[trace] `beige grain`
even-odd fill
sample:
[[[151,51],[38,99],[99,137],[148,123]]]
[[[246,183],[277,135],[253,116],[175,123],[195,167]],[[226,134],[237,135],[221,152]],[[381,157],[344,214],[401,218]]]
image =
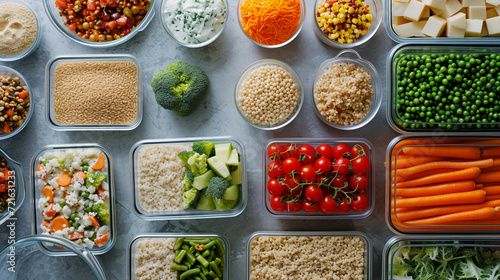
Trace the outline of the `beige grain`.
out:
[[[38,26],[36,18],[32,11],[27,7],[21,4],[13,3],[4,3],[0,5],[0,55],[5,56],[14,56],[24,52],[30,48],[34,43],[36,39],[38,31]]]
[[[170,264],[174,263],[175,254],[174,247],[177,238],[152,238],[139,241],[135,249],[134,262],[135,260],[135,280],[178,280],[178,273],[170,270]]]

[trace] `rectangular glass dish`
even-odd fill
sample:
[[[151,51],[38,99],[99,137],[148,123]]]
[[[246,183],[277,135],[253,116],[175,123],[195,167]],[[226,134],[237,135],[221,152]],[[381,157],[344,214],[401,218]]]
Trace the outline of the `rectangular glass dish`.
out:
[[[67,145],[48,145],[38,150],[31,159],[30,172],[30,185],[29,189],[32,206],[32,233],[39,235],[49,234],[70,240],[77,245],[87,247],[90,252],[97,255],[106,253],[111,249],[116,241],[115,208],[115,202],[113,176],[113,166],[111,154],[99,144],[69,144]],[[52,246],[42,246],[45,253],[57,256],[73,254],[68,251]]]
[[[387,100],[387,118],[390,126],[397,132],[407,134],[430,132],[444,132],[448,133],[467,132],[476,132],[491,133],[498,132],[500,125],[500,78],[499,74],[500,62],[500,48],[495,46],[456,45],[449,46],[439,45],[424,45],[409,44],[395,46],[391,51],[387,61],[387,83],[390,89],[390,94]]]
[[[401,136],[394,139],[387,148],[386,161],[386,223],[393,232],[400,235],[419,233],[439,234],[462,233],[473,233],[496,234],[500,228],[500,195],[500,183],[500,141],[497,137],[433,136]]]
[[[263,279],[350,279],[361,279],[368,280],[372,279],[371,271],[372,265],[372,248],[370,240],[361,232],[321,232],[269,231],[271,232],[255,232],[249,237],[246,247],[246,280]]]
[[[115,55],[74,55],[56,56],[49,61],[46,66],[45,83],[45,115],[48,126],[55,130],[68,131],[107,131],[111,130],[120,131],[133,130],[141,123],[143,114],[142,71],[139,61],[134,56],[125,54]],[[76,75],[75,72],[87,73],[91,68],[93,77],[81,77],[85,74]],[[103,91],[95,90],[99,86]],[[85,111],[81,109],[85,107],[89,107]],[[95,84],[89,84],[91,80]]]
[[[247,204],[248,196],[246,170],[246,155],[243,145],[233,137],[202,137],[200,138],[160,139],[150,140],[145,140],[138,142],[131,147],[130,156],[133,193],[134,211],[139,217],[145,220],[161,220],[196,219],[234,217],[242,213]],[[191,150],[192,143],[201,141],[210,141],[215,144],[222,143],[231,143],[231,148],[236,148],[239,160],[239,167],[233,166],[227,168],[232,172],[240,169],[239,198],[231,208],[224,211],[212,210],[197,210],[192,207],[197,207],[203,196],[201,194],[206,187],[198,191],[197,196],[193,201],[193,206],[186,210],[183,201],[183,195],[186,190],[184,183],[186,166],[177,155],[181,151]],[[209,171],[214,170],[211,166],[207,165]],[[233,186],[229,176],[228,181]],[[215,173],[215,177],[222,177]]]
[[[262,201],[265,212],[276,218],[293,219],[360,219],[369,216],[374,208],[374,191],[375,181],[373,145],[367,140],[362,138],[277,138],[268,140],[263,149]],[[353,169],[349,170],[343,163],[339,165],[334,158],[330,158],[331,170],[320,174],[314,170],[317,159],[318,150],[329,146],[333,152],[338,144],[345,146],[346,151],[350,152],[357,144],[364,152],[365,158],[368,158],[367,171],[360,174],[354,174]],[[287,158],[298,158],[300,163],[300,169],[292,172],[297,175],[293,179],[290,173],[285,172]],[[322,198],[318,200],[311,200],[307,193],[310,185],[317,186],[320,190]],[[336,205],[328,211],[321,206],[321,202],[328,194]],[[313,183],[307,183],[306,175],[302,174],[302,170],[309,167],[315,173]],[[311,149],[310,153],[315,155],[310,159],[311,163],[307,163],[305,157],[299,154],[307,153],[307,149]],[[357,197],[364,201],[362,207],[356,209],[355,202]],[[272,164],[278,161],[279,179],[274,178],[276,169]],[[276,199],[284,204],[284,209],[278,209],[275,205]],[[273,191],[274,185],[281,185],[281,191]],[[342,175],[340,170],[335,171],[336,168],[345,169],[347,174]],[[279,157],[274,156],[277,150],[280,155]],[[315,201],[310,205],[305,202]],[[349,158],[343,160],[350,162]],[[355,181],[358,177],[361,181]]]

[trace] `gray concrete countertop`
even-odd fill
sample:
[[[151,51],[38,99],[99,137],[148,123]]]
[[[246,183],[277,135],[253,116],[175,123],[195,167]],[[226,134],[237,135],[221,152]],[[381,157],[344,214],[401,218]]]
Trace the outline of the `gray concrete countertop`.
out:
[[[161,0],[156,2],[156,16],[147,28],[125,44],[110,49],[96,49],[82,46],[71,41],[58,32],[45,14],[41,1],[30,1],[42,21],[43,39],[38,49],[25,60],[4,64],[17,70],[27,77],[33,88],[31,109],[35,111],[31,121],[23,131],[14,137],[0,142],[0,146],[13,158],[21,162],[25,180],[29,180],[29,163],[36,150],[48,144],[99,143],[111,152],[114,162],[116,196],[117,240],[113,248],[107,253],[98,257],[109,279],[126,279],[128,272],[126,265],[129,242],[138,234],[161,232],[201,232],[222,234],[228,238],[231,248],[230,279],[243,279],[246,264],[245,247],[248,238],[254,231],[359,231],[365,233],[373,244],[372,279],[381,279],[382,253],[385,243],[393,234],[386,225],[384,217],[384,162],[387,145],[398,134],[389,127],[386,118],[386,101],[384,97],[379,111],[373,120],[364,127],[353,131],[336,130],[324,124],[313,112],[312,87],[315,74],[322,61],[335,56],[341,50],[329,47],[319,41],[313,31],[313,0],[306,0],[307,16],[302,30],[296,39],[286,46],[278,49],[265,49],[257,46],[247,39],[237,22],[236,1],[229,2],[229,21],[222,35],[209,46],[199,49],[188,49],[177,44],[164,31],[160,21],[159,10]],[[146,222],[133,213],[132,188],[129,157],[130,148],[138,141],[145,139],[195,137],[204,136],[232,136],[242,142],[247,152],[248,204],[244,212],[237,217],[220,219],[164,221]],[[376,167],[375,210],[369,217],[359,220],[278,220],[265,213],[262,203],[262,148],[269,139],[281,137],[363,137],[373,143]],[[133,54],[141,63],[143,75],[144,117],[139,127],[129,132],[61,132],[52,130],[47,124],[45,118],[45,66],[51,58],[64,54],[123,54]],[[234,88],[239,76],[247,66],[265,57],[281,60],[290,65],[301,77],[305,92],[305,100],[301,111],[295,120],[285,127],[275,131],[264,131],[251,127],[238,114],[234,101]],[[160,107],[156,102],[149,84],[154,74],[176,60],[180,60],[197,65],[206,71],[210,79],[210,92],[192,116],[181,117]],[[374,64],[382,80],[382,94],[387,96],[386,77],[386,62],[389,51],[396,44],[387,36],[383,22],[375,36],[367,43],[355,49],[361,56]],[[31,235],[31,202],[27,198],[17,214],[16,237]],[[0,228],[0,247],[6,246],[9,231],[3,224]],[[36,267],[38,273],[53,270],[51,266]]]

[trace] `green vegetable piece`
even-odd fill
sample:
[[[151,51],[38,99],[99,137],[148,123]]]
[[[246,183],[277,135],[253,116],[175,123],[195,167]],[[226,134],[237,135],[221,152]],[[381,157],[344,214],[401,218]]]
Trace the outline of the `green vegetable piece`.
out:
[[[207,159],[208,164],[213,171],[218,175],[224,178],[227,178],[230,174],[229,170],[226,165],[224,161],[222,161],[219,157],[215,156]]]
[[[217,211],[226,211],[232,209],[238,204],[238,200],[228,200],[216,198],[214,196],[213,201],[214,199],[214,204],[216,208]]]
[[[205,244],[204,249],[204,250],[208,250],[212,248],[216,243],[216,241],[215,240],[211,240],[211,241]]]
[[[176,241],[175,245],[174,246],[174,251],[175,249],[177,254],[177,250],[179,250],[183,244],[184,238],[178,238]]]
[[[58,162],[61,168],[66,170],[70,168],[72,164],[73,160],[73,154],[71,153],[66,153],[62,155],[58,158]]]
[[[215,272],[211,270],[210,272],[209,270],[209,275],[214,279],[218,279],[218,278]]]
[[[191,246],[188,250],[189,255],[190,254],[193,254],[194,253],[196,249],[195,250],[195,246]]]
[[[208,280],[205,275],[205,274],[204,272],[203,274],[203,269],[202,269],[202,273],[198,276],[203,280]],[[207,275],[208,273],[209,272],[206,273]],[[203,268],[205,267],[201,267]]]
[[[211,241],[207,238],[186,238],[184,241],[184,243],[187,243],[194,246],[194,245],[199,244],[205,244]]]
[[[202,190],[208,186],[210,181],[215,175],[215,174],[212,170],[208,170],[208,171],[201,175],[194,177],[194,179],[192,185],[195,188],[199,190]]]
[[[215,210],[216,208],[212,197],[206,195],[206,190],[205,188],[201,195],[196,206],[196,210],[203,210],[208,211]]]
[[[184,250],[184,249],[180,251],[178,255],[174,258],[174,262],[178,264],[181,264],[183,260],[187,253],[187,250]]]
[[[210,264],[211,267],[214,272],[216,273],[217,277],[222,277],[222,273],[221,273],[217,264],[213,261],[211,261]]]
[[[196,261],[196,259],[189,251],[185,254],[187,255],[185,256],[187,261],[191,263],[192,266]]]
[[[207,162],[207,157],[205,154],[201,155],[197,153],[196,153],[188,159],[188,165],[190,169],[195,177],[203,174],[208,171]]]
[[[197,260],[201,263],[202,266],[207,267],[208,267],[209,263],[204,257],[200,255],[201,256],[197,256],[196,259]]]
[[[188,269],[188,267],[184,265],[175,264],[171,264],[170,266],[170,270],[175,271],[187,271]]]
[[[58,203],[61,208],[63,208],[66,204],[66,202],[62,201]]]
[[[209,256],[211,252],[210,250],[206,250],[200,255],[203,256],[205,258]]]
[[[155,96],[156,102],[165,109],[172,110],[177,114],[181,116],[187,116],[193,112],[196,107],[201,101],[208,91],[209,81],[208,77],[202,69],[196,66],[184,62],[178,61],[167,66],[166,70],[161,70],[156,73],[152,79],[151,86]]]
[[[200,141],[192,143],[192,150],[200,154],[205,154],[209,157],[211,157],[215,155],[215,146],[214,142],[206,141]]]
[[[96,189],[107,179],[107,175],[104,173],[100,171],[91,171],[87,173],[87,177],[85,180],[86,188],[88,188],[91,186],[95,187]]]
[[[187,162],[189,158],[193,156],[196,152],[196,151],[192,150],[194,151],[182,151],[177,154],[177,155],[185,164],[189,164]],[[200,152],[199,154],[201,154]]]
[[[234,147],[232,147],[231,152],[229,156],[228,161],[225,163],[228,165],[234,166],[238,166],[239,164],[239,157],[238,150]]]
[[[110,213],[109,204],[107,203],[100,203],[98,204],[94,204],[92,207],[92,212],[93,212],[97,213],[97,217],[101,225],[108,225],[110,221]]]
[[[184,185],[184,191],[185,191],[189,190],[192,186],[193,184],[194,176],[192,172],[193,171],[187,170],[185,172],[185,176],[183,181]]]
[[[236,169],[233,170],[230,175],[231,176],[231,180],[230,178],[229,182],[232,185],[241,185],[242,183],[241,168],[241,164],[238,164],[236,168]]]
[[[221,240],[217,238],[215,239],[216,243],[216,248],[218,256],[223,256],[225,252],[224,251],[224,246]]]
[[[191,188],[183,193],[182,197],[183,199],[184,208],[187,209],[195,206],[199,198],[201,193],[195,188]]]
[[[237,185],[231,185],[225,190],[224,197],[222,197],[226,200],[238,200],[239,198],[239,192],[240,194],[239,186]]]
[[[215,177],[211,178],[209,183],[206,189],[206,195],[209,196],[214,197],[212,198],[222,199],[226,190],[229,186],[229,183],[224,178],[218,177]],[[214,200],[214,203],[217,209],[217,205],[215,201]]]
[[[192,276],[199,275],[201,271],[199,268],[193,268],[195,269],[191,269],[182,273],[179,277],[180,280],[184,280]]]
[[[223,143],[216,143],[215,146],[215,156],[217,156],[220,160],[226,164],[228,161],[231,153],[232,147],[231,143],[230,142],[227,142]]]

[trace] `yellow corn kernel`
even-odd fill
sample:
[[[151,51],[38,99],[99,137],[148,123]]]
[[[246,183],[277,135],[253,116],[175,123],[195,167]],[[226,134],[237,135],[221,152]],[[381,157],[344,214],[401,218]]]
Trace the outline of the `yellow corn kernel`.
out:
[[[339,10],[339,14],[340,13],[344,14],[345,12],[344,8],[340,8]]]
[[[364,36],[367,32],[367,30],[362,30],[361,32],[361,36],[362,34]]]
[[[349,44],[353,43],[353,40],[352,39],[348,39],[347,42]]]
[[[318,12],[321,13],[325,12],[325,8],[322,8],[318,9]]]
[[[336,25],[341,21],[337,18],[334,18],[333,20],[333,24]]]
[[[339,12],[339,7],[340,6],[336,5],[332,7],[332,11],[335,12]]]
[[[320,22],[324,24],[328,21],[324,18],[322,18]]]
[[[341,18],[340,21],[341,23],[345,23],[346,22],[345,18]]]
[[[347,20],[347,23],[351,23],[351,19],[349,17]]]
[[[333,19],[328,19],[327,23],[329,24],[333,23]]]
[[[344,19],[345,22],[345,14],[341,13],[339,13],[338,16],[338,18],[343,19]]]
[[[355,36],[351,34],[352,35],[350,35],[347,37],[351,39],[355,38]]]
[[[370,21],[372,20],[372,14],[367,14],[366,17],[367,20]]]
[[[366,23],[366,27],[369,28],[371,27],[371,23]]]
[[[357,29],[357,26],[355,24],[351,24],[350,28],[353,30]]]
[[[366,15],[362,15],[361,19],[363,20],[361,21],[366,21]]]
[[[347,24],[345,25],[348,30],[350,28],[350,24]]]
[[[333,39],[336,39],[341,35],[337,32],[333,34]]]
[[[339,43],[343,43],[346,41],[342,38],[341,38],[339,39],[338,40]]]
[[[350,7],[348,11],[350,14],[354,13],[354,8]]]
[[[357,24],[358,23],[358,19],[357,18],[353,18],[355,19],[352,19],[352,23]]]
[[[359,29],[355,28],[357,29],[354,29],[354,33],[357,34],[359,33]]]

